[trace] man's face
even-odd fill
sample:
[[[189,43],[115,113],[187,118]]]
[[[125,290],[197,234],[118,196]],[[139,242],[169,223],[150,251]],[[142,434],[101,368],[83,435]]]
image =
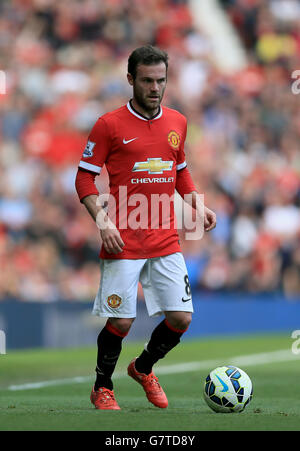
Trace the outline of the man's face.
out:
[[[137,68],[137,72],[135,80],[129,73],[128,75],[128,81],[133,87],[134,100],[146,111],[153,111],[158,108],[162,100],[166,86],[167,80],[166,66],[164,62],[151,65],[138,64]]]

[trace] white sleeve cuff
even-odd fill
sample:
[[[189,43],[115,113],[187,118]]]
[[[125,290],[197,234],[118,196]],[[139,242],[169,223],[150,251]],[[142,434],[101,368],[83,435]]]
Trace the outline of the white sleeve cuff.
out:
[[[79,166],[79,167],[93,172],[97,174],[100,174],[102,168],[99,166],[89,163],[88,163],[84,161],[80,161]]]
[[[185,161],[182,163],[177,165],[176,168],[177,171],[185,168],[187,165],[186,161]]]

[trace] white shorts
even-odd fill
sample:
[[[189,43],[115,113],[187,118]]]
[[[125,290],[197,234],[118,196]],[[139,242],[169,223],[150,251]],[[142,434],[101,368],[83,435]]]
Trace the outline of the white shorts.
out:
[[[138,282],[141,282],[144,294],[147,310],[150,317],[161,315],[166,311],[178,311],[193,312],[192,298],[186,265],[182,254],[179,252],[173,254],[161,257],[145,259],[123,259],[113,260],[105,259],[100,261],[101,278],[99,290],[95,299],[93,310],[93,314],[103,317],[132,318],[136,318],[136,311]]]

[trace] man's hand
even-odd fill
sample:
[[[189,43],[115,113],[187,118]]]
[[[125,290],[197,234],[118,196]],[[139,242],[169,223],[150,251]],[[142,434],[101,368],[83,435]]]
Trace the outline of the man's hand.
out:
[[[204,205],[204,230],[207,232],[211,230],[216,227],[216,214],[212,211],[206,207]]]
[[[124,247],[124,243],[122,239],[118,230],[116,228],[115,230],[111,229],[107,229],[103,230],[100,230],[100,234],[102,239],[103,245],[106,251],[110,254],[112,253],[115,254],[122,252],[122,248]]]
[[[100,231],[100,235],[103,243],[103,245],[106,251],[111,254],[111,253],[116,254],[122,252],[122,249],[125,245],[121,237],[120,233],[115,225],[109,218],[107,214],[104,209],[100,209],[97,214],[96,219],[96,223]]]
[[[194,208],[203,220],[204,231],[208,232],[215,228],[217,222],[215,213],[204,205],[200,196],[197,191],[192,191],[189,196],[185,196],[184,200],[192,207]],[[204,219],[203,217],[204,214]]]

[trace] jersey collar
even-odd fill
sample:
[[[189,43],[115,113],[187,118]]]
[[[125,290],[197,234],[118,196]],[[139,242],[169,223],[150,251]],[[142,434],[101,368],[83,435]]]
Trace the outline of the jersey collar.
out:
[[[160,105],[160,108],[158,112],[155,116],[151,118],[147,118],[138,112],[134,109],[131,103],[131,101],[128,101],[127,106],[129,112],[138,118],[145,121],[154,120],[159,119],[162,115],[162,108]]]

